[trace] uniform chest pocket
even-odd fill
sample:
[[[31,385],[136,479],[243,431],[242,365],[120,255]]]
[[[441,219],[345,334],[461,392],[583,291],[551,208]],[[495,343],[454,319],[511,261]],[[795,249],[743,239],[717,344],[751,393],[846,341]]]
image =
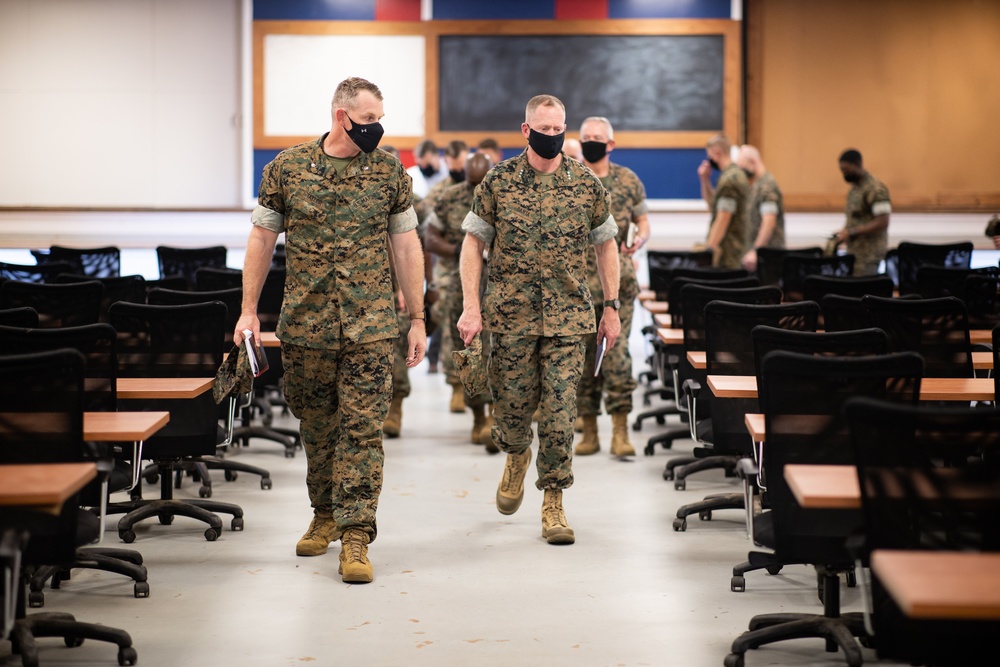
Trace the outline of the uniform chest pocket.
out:
[[[379,215],[382,219],[387,219],[389,212],[389,204],[392,193],[389,184],[379,184],[367,178],[363,178],[348,191],[344,192],[344,197],[349,205],[355,220],[360,221],[366,221]]]
[[[298,223],[302,221],[309,221],[320,222],[325,221],[331,209],[331,205],[313,193],[306,191],[301,191],[294,197],[292,209],[293,214],[286,221],[286,227],[293,227]]]
[[[585,243],[589,234],[589,226],[582,211],[578,210],[567,211],[562,217],[560,217],[552,227],[552,236],[561,243],[570,244]]]

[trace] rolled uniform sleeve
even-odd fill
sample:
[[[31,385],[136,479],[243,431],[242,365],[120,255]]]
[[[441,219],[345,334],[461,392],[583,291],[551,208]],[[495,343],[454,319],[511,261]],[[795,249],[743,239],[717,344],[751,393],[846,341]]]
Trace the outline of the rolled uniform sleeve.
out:
[[[416,229],[419,223],[418,217],[413,205],[412,179],[397,161],[396,165],[398,186],[396,190],[396,197],[390,209],[388,219],[388,230],[390,234],[401,234]]]
[[[771,214],[772,215],[777,215],[779,211],[778,203],[775,201],[762,201],[759,206],[759,212],[762,216]]]
[[[716,202],[716,210],[724,212],[735,213],[738,207],[736,199],[732,197],[717,197]]]
[[[592,245],[599,245],[616,237],[618,233],[618,227],[612,215],[608,214],[604,222],[597,227],[592,229],[589,234],[589,240]]]
[[[476,187],[471,210],[466,216],[462,224],[462,230],[475,236],[481,240],[487,245],[491,245],[496,235],[495,223],[496,219],[496,202],[492,187],[494,181],[492,172],[488,172],[484,180]]]
[[[253,225],[270,231],[280,235],[284,230],[284,215],[278,212],[257,204],[253,210],[251,220]]]
[[[492,242],[496,233],[495,227],[472,211],[470,211],[466,216],[462,224],[462,230],[475,236],[489,246]]]
[[[254,209],[251,216],[252,224],[276,233],[282,233],[285,228],[285,197],[281,181],[281,167],[276,160],[267,164],[264,168],[258,194],[258,204]]]
[[[401,213],[393,213],[388,216],[388,230],[390,234],[401,234],[416,229],[418,225],[418,219],[414,208],[411,206]]]

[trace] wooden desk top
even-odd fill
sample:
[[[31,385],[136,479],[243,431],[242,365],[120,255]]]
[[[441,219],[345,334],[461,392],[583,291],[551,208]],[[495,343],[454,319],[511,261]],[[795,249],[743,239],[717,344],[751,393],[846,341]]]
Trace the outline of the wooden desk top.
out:
[[[169,412],[163,411],[154,411],[150,412],[84,412],[84,436],[86,440],[115,442],[132,442],[145,440],[168,423],[169,419]]]
[[[194,398],[211,389],[214,384],[214,378],[117,378],[117,398],[122,399],[181,399]]]
[[[648,289],[644,289],[639,291],[638,297],[639,302],[656,301],[656,292]]]
[[[952,401],[991,401],[995,398],[993,380],[989,378],[924,378],[921,382],[920,400]],[[725,398],[757,398],[757,384],[755,376],[737,376],[707,375],[707,382],[716,397]]]
[[[667,345],[683,345],[684,340],[683,335],[683,329],[669,328],[658,328],[657,333],[660,340]]]
[[[765,442],[765,422],[764,415],[759,413],[747,413],[745,416],[745,424],[751,437],[754,442]]]
[[[974,344],[981,343],[992,344],[992,329],[970,329],[970,343]]]
[[[860,492],[856,468],[852,466],[788,464],[784,468],[784,476],[800,507],[814,509],[853,509],[861,507]]]
[[[92,479],[96,477],[96,464],[92,462],[75,463],[23,464],[0,465],[0,505],[34,509],[58,515],[64,502]]]
[[[260,336],[261,340],[261,345],[266,348],[276,348],[281,346],[280,340],[277,337],[275,332],[271,331],[272,332],[261,332]]]
[[[654,314],[653,318],[655,325],[659,328],[670,328],[672,321],[671,315],[666,313],[662,313],[660,314]]]
[[[953,619],[1000,620],[1000,553],[972,553],[966,552],[877,550],[872,555],[871,567],[906,616],[921,619]]]
[[[649,311],[654,314],[664,314],[668,312],[668,303],[660,301],[646,301],[641,304]]]

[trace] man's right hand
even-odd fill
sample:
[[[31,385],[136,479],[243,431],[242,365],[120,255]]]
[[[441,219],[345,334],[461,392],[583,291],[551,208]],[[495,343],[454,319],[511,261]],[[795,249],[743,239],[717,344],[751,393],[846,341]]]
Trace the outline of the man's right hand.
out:
[[[243,330],[248,329],[252,331],[255,338],[260,341],[260,321],[254,313],[253,315],[242,315],[236,324],[233,338],[235,345],[240,345],[243,340]]]
[[[477,334],[482,331],[482,319],[481,314],[478,309],[471,309],[465,308],[457,324],[458,331],[465,345],[469,345]]]
[[[697,169],[697,173],[699,177],[704,180],[708,180],[710,178],[711,170],[711,166],[708,160],[703,160]]]

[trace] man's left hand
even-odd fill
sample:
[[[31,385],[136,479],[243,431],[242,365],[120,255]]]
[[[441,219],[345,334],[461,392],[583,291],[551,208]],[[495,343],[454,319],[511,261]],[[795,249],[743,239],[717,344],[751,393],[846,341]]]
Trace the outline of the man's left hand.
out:
[[[602,340],[606,341],[606,352],[613,348],[621,332],[621,324],[618,311],[613,308],[605,307],[598,327],[597,336],[598,344]]]
[[[427,340],[425,326],[423,320],[412,320],[407,338],[408,342],[408,350],[405,362],[407,367],[410,368],[417,366],[423,359],[427,348]]]

